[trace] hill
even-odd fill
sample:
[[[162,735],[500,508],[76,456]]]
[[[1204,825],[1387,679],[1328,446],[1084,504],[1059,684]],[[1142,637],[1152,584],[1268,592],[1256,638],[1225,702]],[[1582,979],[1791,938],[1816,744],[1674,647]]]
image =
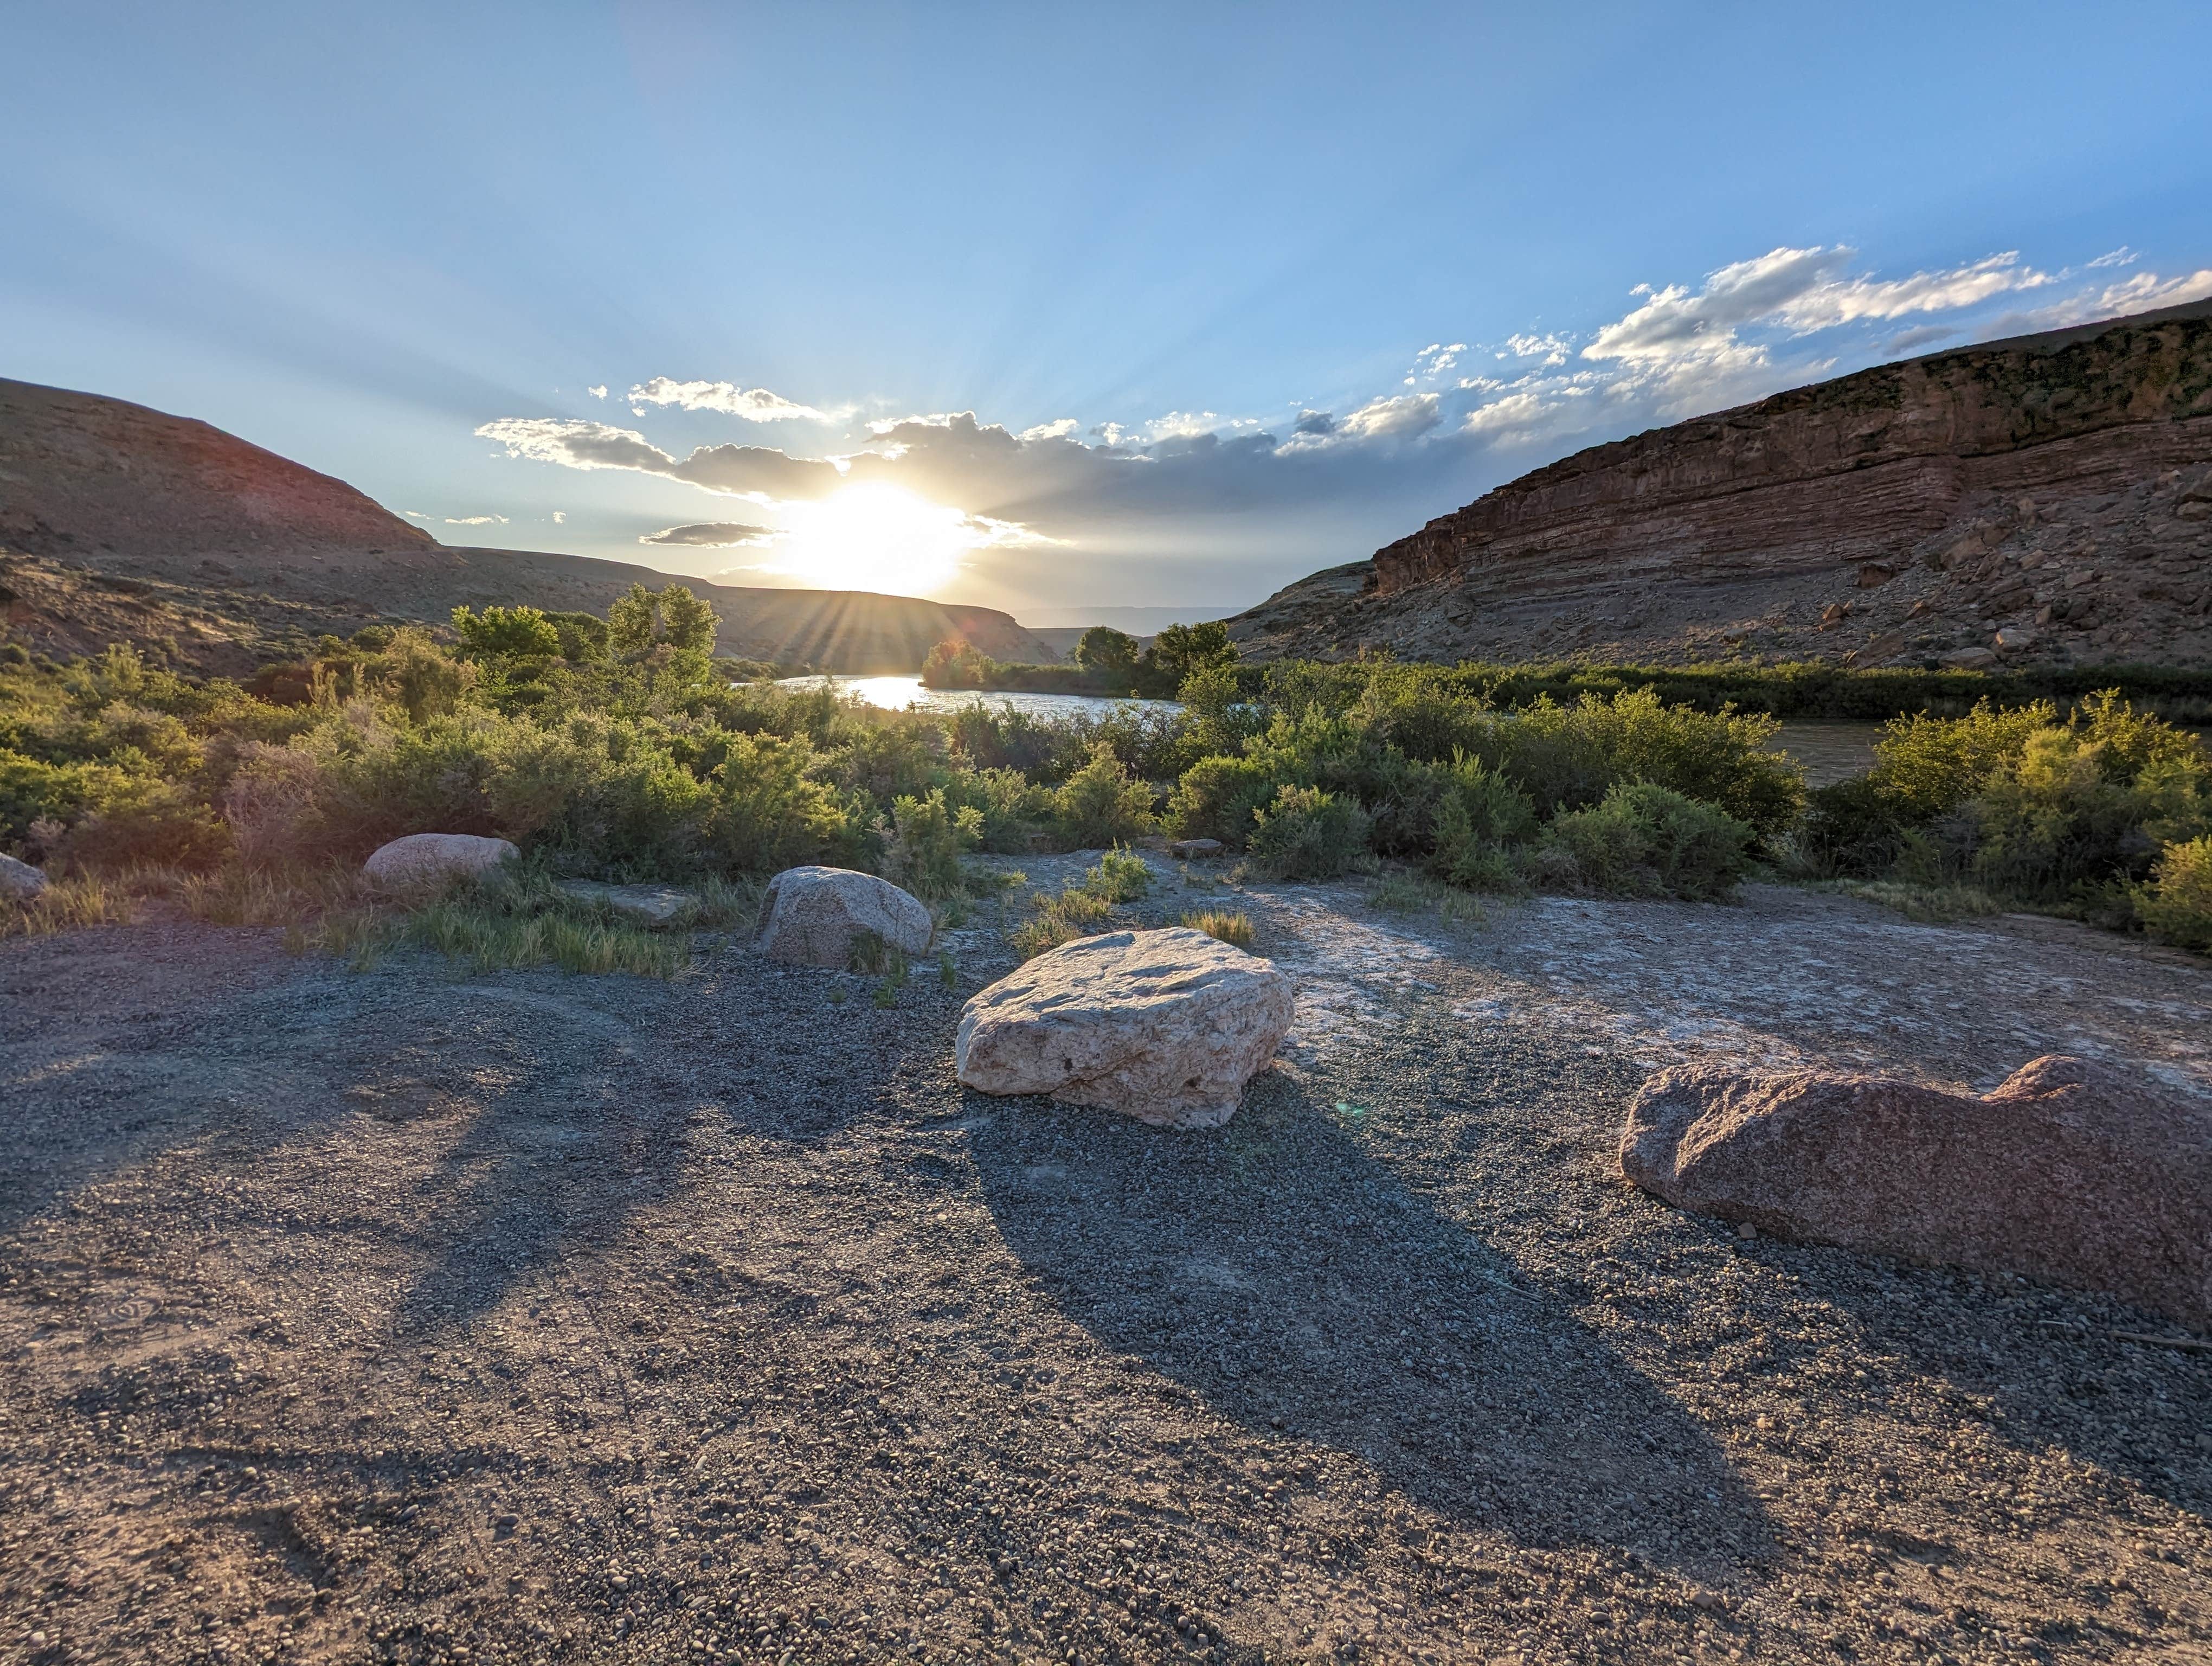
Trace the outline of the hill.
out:
[[[635,581],[661,588],[671,576],[654,569],[556,553],[449,547],[352,488],[205,423],[100,396],[0,380],[0,604],[12,634],[47,652],[111,641],[117,629],[203,670],[237,672],[304,635],[348,631],[375,620],[442,622],[455,605],[513,603],[599,611]],[[913,672],[937,641],[958,635],[997,659],[1046,660],[1055,656],[1007,615],[995,610],[873,593],[727,586],[684,579],[722,617],[721,651],[741,657],[851,672]]]
[[[1958,350],[1880,367],[1586,450],[1516,479],[1360,561],[1310,575],[1229,623],[1248,657],[1341,657],[1383,647],[1408,658],[1516,660],[1570,654],[1660,664],[1748,655],[1765,660],[1830,658],[1860,664],[2068,663],[2115,659],[2212,665],[2212,302]]]

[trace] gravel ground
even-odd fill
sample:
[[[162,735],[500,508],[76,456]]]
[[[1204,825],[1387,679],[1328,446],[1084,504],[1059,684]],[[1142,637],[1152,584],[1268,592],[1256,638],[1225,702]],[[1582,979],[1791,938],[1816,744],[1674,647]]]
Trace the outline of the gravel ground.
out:
[[[1753,887],[1741,908],[1536,901],[1466,924],[1373,912],[1357,887],[1185,889],[1168,884],[1133,917],[1158,921],[1197,902],[1243,908],[1304,987],[1292,1042],[1225,1129],[1176,1135],[1049,1104],[964,1095],[948,1064],[959,1001],[1011,962],[988,922],[951,933],[959,987],[919,976],[884,1009],[862,978],[778,968],[723,944],[674,983],[292,959],[272,933],[156,923],[0,945],[0,1661],[2203,1661],[2212,1645],[2212,1355],[2118,1338],[2172,1328],[2103,1299],[1823,1250],[1741,1240],[1624,1187],[1611,1158],[1624,1099],[1650,1068],[1686,1055],[1832,1059],[1984,1085],[2041,1050],[2093,1050],[2203,1090],[2212,1075],[2212,968],[2039,921],[1918,927],[1845,899]]]

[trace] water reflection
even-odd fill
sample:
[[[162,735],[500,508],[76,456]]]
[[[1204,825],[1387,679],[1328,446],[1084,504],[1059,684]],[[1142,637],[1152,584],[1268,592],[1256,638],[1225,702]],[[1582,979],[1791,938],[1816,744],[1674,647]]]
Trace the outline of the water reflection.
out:
[[[1103,715],[1121,707],[1169,713],[1182,709],[1176,702],[1032,692],[927,689],[915,676],[872,676],[817,675],[781,679],[777,685],[800,690],[828,686],[872,706],[888,709],[950,710],[978,704],[996,708],[1004,704],[1032,717],[1062,717],[1074,714]]]

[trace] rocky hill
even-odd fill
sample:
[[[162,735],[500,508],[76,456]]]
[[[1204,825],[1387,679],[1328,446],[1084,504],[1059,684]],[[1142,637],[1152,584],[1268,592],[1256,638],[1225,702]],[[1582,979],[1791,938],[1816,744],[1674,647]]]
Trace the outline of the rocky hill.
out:
[[[206,671],[238,672],[306,635],[393,619],[442,622],[455,605],[512,603],[600,611],[634,581],[660,588],[670,575],[645,567],[559,554],[447,547],[350,487],[207,424],[99,396],[0,380],[0,610],[11,635],[46,652],[76,652],[125,634]],[[850,672],[915,671],[936,641],[957,635],[997,659],[1037,661],[1055,657],[1009,616],[995,610],[862,593],[732,587],[686,580],[721,616],[721,650],[743,657]]]
[[[1581,452],[1510,483],[1361,561],[1310,575],[1229,623],[1250,657],[1337,656],[1385,647],[1407,658],[1524,660],[1571,655],[1668,663],[1751,654],[1766,660],[1832,657],[1863,664],[2132,660],[2212,665],[2212,302],[1936,354],[1859,373]]]

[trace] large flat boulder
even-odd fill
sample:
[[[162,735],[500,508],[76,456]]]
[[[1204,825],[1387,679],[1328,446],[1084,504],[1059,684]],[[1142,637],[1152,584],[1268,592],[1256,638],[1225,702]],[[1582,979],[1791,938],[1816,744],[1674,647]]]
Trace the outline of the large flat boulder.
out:
[[[850,964],[856,936],[866,932],[908,955],[919,955],[927,949],[935,925],[927,906],[913,895],[878,876],[832,866],[810,866],[785,870],[771,879],[763,903],[761,946],[770,958],[791,963],[844,969]]]
[[[1111,1109],[1151,1124],[1182,1128],[1217,1127],[1235,1114],[1247,1081],[1269,1062],[1292,1019],[1293,981],[1268,962],[1192,929],[1174,928],[1107,933],[1080,939],[1038,956],[972,998],[964,1007],[956,1044],[957,1073],[963,1084],[994,1095],[1044,1094],[1073,1104]]]
[[[461,879],[483,876],[505,861],[520,856],[519,848],[506,839],[460,834],[422,833],[402,836],[379,848],[364,862],[363,875],[377,889],[396,892],[431,891]]]
[[[1626,1177],[1676,1206],[1785,1238],[1826,1243],[2103,1291],[2194,1326],[2212,1322],[2212,1105],[2154,1089],[2131,1075],[2075,1057],[2053,1055],[2031,1061],[1990,1093],[1975,1097],[1882,1077],[1814,1072],[1744,1073],[1710,1065],[1667,1070],[1647,1082],[1631,1104],[1620,1158]]]

